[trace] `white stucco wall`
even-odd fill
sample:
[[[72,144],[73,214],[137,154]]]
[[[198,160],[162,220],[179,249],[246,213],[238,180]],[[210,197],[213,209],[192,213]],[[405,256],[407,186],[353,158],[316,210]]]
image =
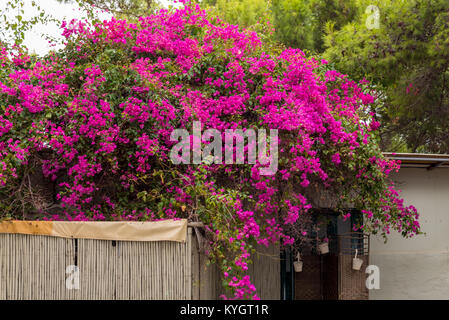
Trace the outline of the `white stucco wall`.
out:
[[[386,245],[380,237],[371,237],[370,263],[378,266],[380,270],[380,290],[370,290],[370,299],[449,299],[449,168],[437,168],[431,171],[420,168],[404,168],[393,176],[398,189],[402,190],[401,194],[407,205],[414,205],[421,214],[420,221],[424,235],[409,239],[403,239],[397,234],[391,234]]]

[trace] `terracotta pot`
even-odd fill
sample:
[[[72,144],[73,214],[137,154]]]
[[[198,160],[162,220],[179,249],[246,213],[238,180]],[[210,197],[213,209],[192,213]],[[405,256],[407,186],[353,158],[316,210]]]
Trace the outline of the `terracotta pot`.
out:
[[[355,270],[360,270],[363,263],[363,260],[358,258],[353,258],[352,267]]]
[[[294,268],[295,272],[302,272],[303,266],[303,261],[296,261],[292,264],[294,264]]]
[[[318,250],[320,254],[327,254],[329,251],[329,247],[327,242],[325,242],[318,245]]]

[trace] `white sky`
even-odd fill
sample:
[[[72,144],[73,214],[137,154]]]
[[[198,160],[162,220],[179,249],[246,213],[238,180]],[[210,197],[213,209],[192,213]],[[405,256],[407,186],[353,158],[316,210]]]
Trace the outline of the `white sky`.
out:
[[[53,37],[62,38],[60,35],[62,31],[56,23],[50,23],[45,25],[37,25],[31,30],[25,33],[25,38],[24,45],[32,52],[34,52],[40,55],[46,54],[50,49],[48,42],[41,34],[46,34]],[[45,12],[60,20],[67,20],[83,18],[83,14],[75,3],[60,3],[55,0],[34,0]],[[31,17],[35,13],[37,12],[31,5],[32,0],[23,0],[26,4],[25,9],[24,19]],[[174,3],[172,0],[158,0],[162,5],[167,6]],[[7,0],[0,0],[0,13],[4,10],[6,6]],[[103,12],[98,15],[102,19],[107,19],[111,17],[111,15]],[[8,19],[12,20],[17,13],[11,13],[7,15]],[[3,17],[0,17],[0,27],[2,29]]]

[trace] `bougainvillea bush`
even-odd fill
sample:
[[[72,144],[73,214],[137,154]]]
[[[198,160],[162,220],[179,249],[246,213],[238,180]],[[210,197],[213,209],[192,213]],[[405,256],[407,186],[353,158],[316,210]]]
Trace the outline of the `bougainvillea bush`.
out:
[[[363,225],[354,225],[354,229],[386,235],[393,229],[408,237],[419,233],[418,215],[414,207],[406,207],[387,177],[390,172],[398,169],[399,164],[384,158],[377,144],[376,130],[379,124],[369,110],[376,99],[369,94],[366,83],[355,83],[342,74],[328,69],[325,61],[308,57],[299,49],[277,50],[262,41],[256,33],[223,23],[194,4],[172,11],[162,10],[156,15],[140,18],[136,24],[114,19],[101,22],[72,21],[62,24],[62,31],[67,40],[64,48],[43,58],[28,55],[22,48],[1,49],[0,62],[0,208],[3,218],[65,220],[137,220],[146,221],[174,218],[186,218],[204,223],[208,255],[220,266],[229,298],[257,298],[257,291],[246,272],[255,245],[292,245],[298,238],[307,237],[313,208],[311,197],[322,192],[334,195],[334,209],[347,216],[346,208],[357,208],[365,215]],[[173,129],[183,128],[192,133],[192,121],[201,121],[202,129],[213,128],[223,131],[228,128],[279,129],[279,169],[274,175],[260,175],[259,164],[173,164],[169,156],[174,142],[169,139]]]

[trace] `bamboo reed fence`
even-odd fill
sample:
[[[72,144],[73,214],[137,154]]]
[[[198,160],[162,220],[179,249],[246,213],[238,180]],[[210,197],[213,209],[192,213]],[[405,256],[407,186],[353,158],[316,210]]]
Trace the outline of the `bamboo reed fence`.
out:
[[[61,238],[45,236],[16,234],[0,234],[0,300],[7,300],[91,300],[106,299],[110,300],[191,299],[218,299],[221,289],[218,267],[207,264],[207,258],[201,253],[197,239],[189,226],[187,242],[159,241],[155,242],[121,241]],[[250,267],[250,274],[260,288],[258,295],[266,299],[279,299],[280,289],[278,249],[273,249],[260,251],[253,266]],[[67,287],[68,279],[74,275],[74,265],[79,271],[79,288]]]

